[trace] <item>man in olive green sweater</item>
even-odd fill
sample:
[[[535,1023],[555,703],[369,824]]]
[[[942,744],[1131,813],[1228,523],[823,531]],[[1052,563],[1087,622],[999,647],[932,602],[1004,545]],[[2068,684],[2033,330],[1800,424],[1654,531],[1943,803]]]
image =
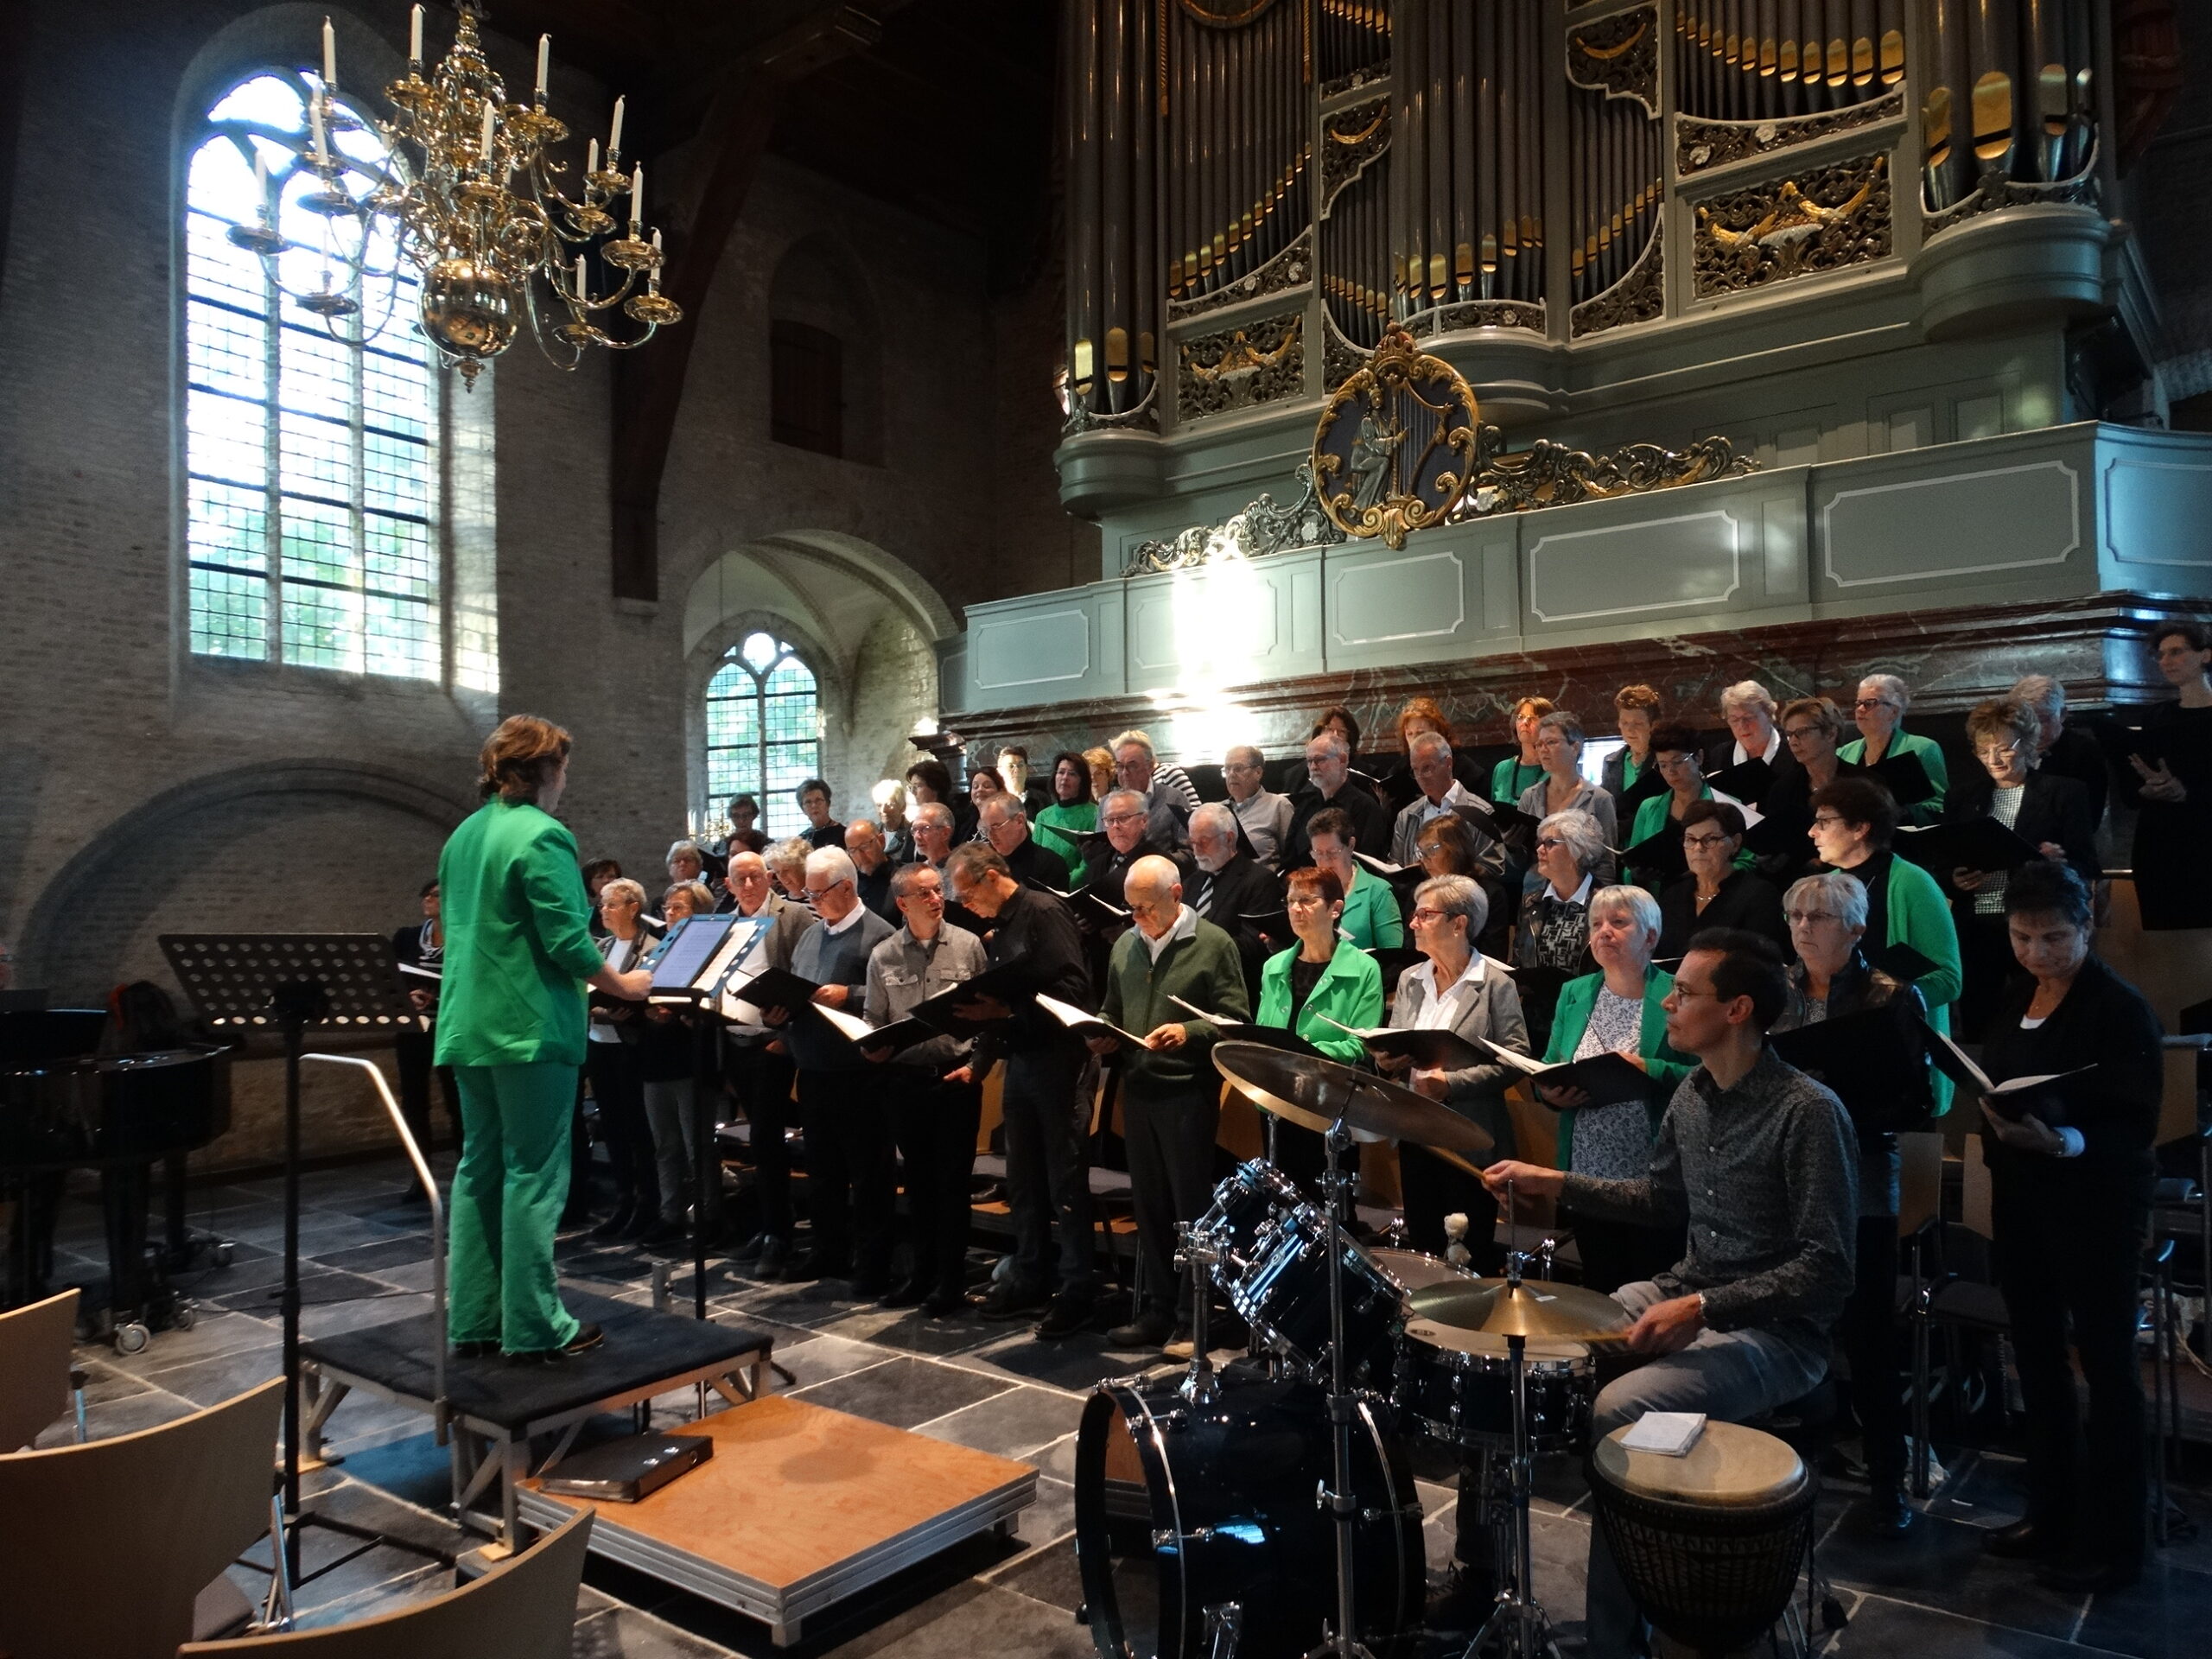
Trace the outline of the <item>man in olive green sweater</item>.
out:
[[[1147,855],[1131,866],[1123,891],[1135,925],[1116,943],[1109,959],[1102,1016],[1126,1031],[1145,1033],[1144,1047],[1122,1054],[1122,1119],[1143,1268],[1141,1300],[1131,1322],[1109,1333],[1114,1346],[1154,1347],[1166,1344],[1187,1309],[1189,1285],[1174,1269],[1178,1222],[1197,1219],[1208,1206],[1221,1083],[1210,1061],[1217,1031],[1210,1021],[1193,1018],[1171,997],[1238,1020],[1248,1018],[1250,1007],[1237,948],[1230,936],[1183,904],[1179,868],[1167,858]],[[1102,1055],[1125,1045],[1102,1037],[1090,1045]]]

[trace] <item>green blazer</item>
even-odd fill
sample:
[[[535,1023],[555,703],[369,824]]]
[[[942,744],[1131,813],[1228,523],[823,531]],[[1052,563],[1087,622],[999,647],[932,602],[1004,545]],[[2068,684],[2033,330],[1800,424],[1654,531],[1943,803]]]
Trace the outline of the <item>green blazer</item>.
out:
[[[1389,883],[1363,867],[1357,867],[1351,892],[1347,893],[1338,929],[1344,938],[1363,950],[1402,947],[1404,943],[1404,926],[1395,894]]]
[[[1039,810],[1032,824],[1037,840],[1064,856],[1071,873],[1080,872],[1085,865],[1084,856],[1076,837],[1097,830],[1097,808],[1096,803],[1081,803],[1071,805],[1055,803]]]
[[[438,868],[446,944],[435,1049],[435,1064],[466,1066],[552,1064],[580,1065],[584,1058],[588,1021],[585,980],[604,965],[604,957],[588,931],[589,908],[580,872],[577,844],[568,828],[532,804],[490,800],[457,828],[443,849]]]
[[[1927,1021],[1933,1029],[1948,1033],[1950,1027],[1947,1005],[1959,998],[1962,987],[1961,957],[1955,918],[1949,901],[1934,876],[1903,858],[1892,856],[1885,891],[1885,912],[1889,941],[1909,944],[1938,965],[1915,983],[1927,1004]],[[1940,1115],[1948,1111],[1954,1090],[1950,1079],[1938,1069],[1931,1068],[1934,1112]]]
[[[1516,751],[1496,763],[1491,774],[1490,794],[1493,801],[1510,805],[1516,804],[1521,796],[1534,783],[1541,780],[1545,775],[1541,767],[1523,766],[1519,762],[1517,747]]]
[[[1656,1084],[1647,1106],[1654,1140],[1675,1088],[1695,1066],[1694,1059],[1675,1051],[1665,1043],[1666,1016],[1662,1003],[1674,986],[1673,976],[1656,967],[1647,966],[1643,1017],[1638,1033],[1638,1051]],[[1558,1064],[1572,1059],[1586,1028],[1605,977],[1602,972],[1572,980],[1560,990],[1545,1063]],[[1571,1169],[1571,1152],[1576,1111],[1559,1112],[1559,1168]]]
[[[1326,1023],[1325,1016],[1357,1029],[1374,1029],[1384,1024],[1384,1007],[1379,965],[1367,952],[1339,942],[1300,1015],[1296,1032],[1330,1058],[1351,1065],[1363,1064],[1367,1053],[1359,1040]],[[1287,1029],[1292,994],[1292,966],[1300,947],[1294,946],[1268,957],[1262,965],[1261,996],[1255,1024]]]
[[[1948,767],[1940,747],[1934,741],[1899,729],[1893,734],[1885,758],[1906,753],[1916,754],[1935,791],[1932,796],[1902,810],[1904,821],[1915,823],[1934,823],[1942,817],[1948,788]],[[1837,753],[1840,760],[1863,766],[1866,741],[1861,737],[1839,746]]]

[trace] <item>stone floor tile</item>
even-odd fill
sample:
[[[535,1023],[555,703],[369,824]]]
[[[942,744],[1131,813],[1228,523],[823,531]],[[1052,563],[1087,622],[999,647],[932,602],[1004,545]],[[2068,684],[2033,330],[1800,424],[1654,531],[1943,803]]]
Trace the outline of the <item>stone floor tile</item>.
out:
[[[957,1410],[1010,1388],[1007,1382],[935,1362],[899,1355],[888,1362],[799,1389],[793,1396],[810,1403],[907,1429]]]

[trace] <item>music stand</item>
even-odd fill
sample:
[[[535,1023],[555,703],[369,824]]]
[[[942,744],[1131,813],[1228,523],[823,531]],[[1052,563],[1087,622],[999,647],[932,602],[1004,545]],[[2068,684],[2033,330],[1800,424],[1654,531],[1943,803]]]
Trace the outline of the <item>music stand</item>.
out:
[[[301,1427],[299,1237],[301,1155],[301,1065],[304,1030],[309,1024],[391,1036],[415,1014],[398,986],[389,937],[374,933],[160,935],[158,944],[211,1033],[238,1038],[281,1032],[285,1061],[284,1223],[282,1356],[286,1389],[283,1478],[285,1560],[277,1567],[295,1586],[300,1583],[301,1528],[311,1524],[354,1538],[361,1546],[317,1569],[316,1577],[382,1544],[449,1563],[445,1554],[391,1534],[302,1510],[299,1489]]]

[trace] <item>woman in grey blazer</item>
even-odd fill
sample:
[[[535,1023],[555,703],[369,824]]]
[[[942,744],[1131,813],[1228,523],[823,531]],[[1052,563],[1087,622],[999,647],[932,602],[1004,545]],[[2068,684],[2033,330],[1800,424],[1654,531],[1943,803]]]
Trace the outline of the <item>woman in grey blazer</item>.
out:
[[[1479,1046],[1482,1039],[1526,1052],[1527,1032],[1517,992],[1504,965],[1481,956],[1473,946],[1487,918],[1487,901],[1480,887],[1468,877],[1452,875],[1431,879],[1416,888],[1410,925],[1414,943],[1426,959],[1401,976],[1392,1009],[1392,1027],[1405,1029],[1445,1027]],[[1414,1249],[1440,1256],[1446,1249],[1444,1217],[1458,1210],[1468,1215],[1467,1244],[1478,1270],[1491,1274],[1502,1266],[1502,1256],[1491,1248],[1497,1208],[1478,1179],[1414,1146],[1401,1145],[1401,1168],[1405,1219]],[[1454,1070],[1398,1067],[1399,1081],[1483,1126],[1493,1136],[1494,1148],[1470,1159],[1479,1166],[1511,1154],[1514,1132],[1503,1090],[1519,1075],[1500,1060]]]

